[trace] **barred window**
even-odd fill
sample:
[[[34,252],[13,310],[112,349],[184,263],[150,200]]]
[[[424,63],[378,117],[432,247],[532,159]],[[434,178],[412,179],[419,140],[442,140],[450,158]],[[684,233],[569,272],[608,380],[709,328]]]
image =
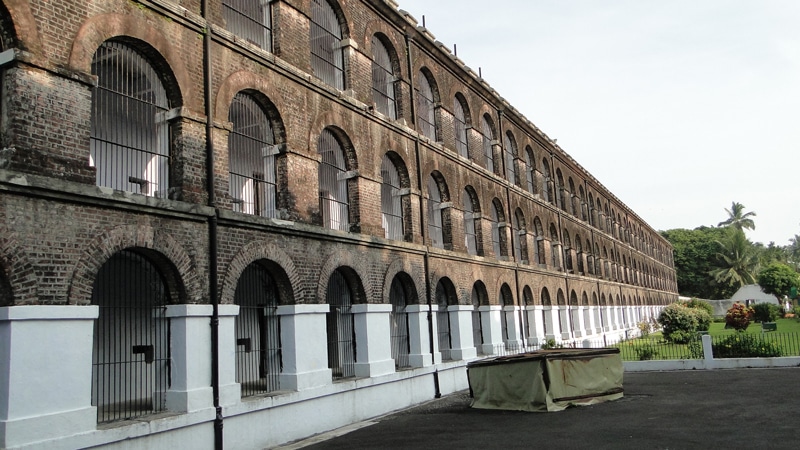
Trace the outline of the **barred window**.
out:
[[[515,139],[514,138],[510,131],[506,133],[504,149],[506,178],[510,184],[518,184],[515,164],[515,160],[518,153]]]
[[[397,119],[395,92],[395,86],[396,78],[394,72],[394,68],[393,59],[387,47],[378,35],[373,35],[371,42],[372,52],[372,83],[373,101],[378,112],[387,116],[391,119]]]
[[[345,178],[346,166],[344,150],[334,135],[329,129],[324,129],[318,140],[318,151],[321,156],[319,168],[319,187],[320,209],[322,216],[323,226],[336,230],[349,231],[349,208],[347,178]]]
[[[282,364],[279,315],[277,315],[278,293],[277,286],[272,276],[262,264],[257,262],[249,265],[242,274],[237,284],[233,302],[241,307],[235,323],[236,353],[236,380],[241,386],[242,397],[275,391],[281,387],[279,381]]]
[[[417,92],[417,124],[419,132],[432,140],[436,140],[435,115],[435,105],[434,94],[430,82],[424,72],[420,71],[418,75]]]
[[[496,258],[500,258],[502,256],[506,256],[502,253],[501,240],[500,229],[499,224],[501,215],[496,204],[494,204],[492,208],[490,208],[491,219],[490,219],[492,235],[492,242],[494,254]]]
[[[483,149],[486,160],[486,167],[489,172],[494,172],[495,168],[494,164],[493,147],[494,134],[491,122],[487,115],[484,115],[481,122],[482,141]]]
[[[431,242],[431,246],[439,248],[444,248],[442,210],[442,204],[441,193],[438,184],[432,175],[428,179],[428,192],[429,196],[428,201],[428,228]]]
[[[399,173],[396,167],[387,154],[382,158],[381,171],[381,176],[382,180],[381,189],[381,201],[382,225],[387,239],[400,240],[404,240],[403,215],[400,180]]]
[[[443,361],[452,360],[452,342],[450,320],[450,316],[448,311],[448,307],[455,296],[455,290],[451,282],[446,278],[441,278],[437,284],[435,292],[436,303],[438,307],[437,316],[438,340],[439,348]]]
[[[331,307],[326,316],[327,334],[328,366],[332,371],[333,380],[355,377],[356,350],[355,327],[354,316],[352,312],[352,294],[344,276],[339,269],[331,273],[326,292],[326,303]]]
[[[542,163],[543,187],[542,185],[545,201],[555,205],[554,195],[552,194],[551,183],[551,174],[549,165],[546,159],[542,159]]]
[[[486,298],[485,288],[481,282],[474,283],[471,294],[471,300],[473,305],[472,318],[473,344],[475,347],[478,354],[483,354],[482,345],[484,341],[482,330],[482,322],[480,309],[479,309],[482,303],[482,298]]]
[[[107,41],[100,46],[94,55],[92,63],[92,74],[98,76],[98,83],[93,92],[90,147],[90,166],[96,168],[96,185],[156,197],[167,197],[169,187],[170,141],[169,136],[168,111],[170,107],[164,86],[154,69],[139,51],[121,42]]]
[[[476,223],[478,220],[479,215],[475,213],[475,208],[473,204],[472,197],[469,191],[465,190],[462,195],[462,199],[464,207],[464,222],[465,244],[467,251],[470,255],[478,255],[478,243],[476,231]]]
[[[332,5],[326,0],[311,0],[311,9],[310,39],[311,55],[311,65],[314,76],[327,84],[340,90],[344,90],[344,56],[341,44],[343,37],[340,23]]]
[[[249,95],[239,92],[234,98],[230,110],[228,120],[233,124],[228,143],[229,149],[230,193],[235,211],[267,217],[277,217],[276,197],[276,175],[275,162],[277,151],[274,141],[273,129],[267,116],[258,103]]]
[[[132,250],[123,250],[110,257],[100,269],[94,282],[91,303],[99,306],[99,314],[94,331],[94,342],[92,358],[92,405],[97,407],[97,418],[99,423],[133,418],[165,410],[165,395],[169,386],[170,372],[169,320],[166,316],[166,305],[170,302],[169,291],[163,275],[149,259]]]
[[[530,147],[526,147],[525,151],[523,155],[524,159],[524,170],[526,182],[526,190],[532,194],[536,194],[535,169],[534,163],[535,159],[532,150]]]
[[[514,251],[518,262],[523,263],[528,261],[526,235],[526,225],[524,215],[521,209],[517,208],[514,215],[512,225],[512,239],[514,247]]]
[[[223,17],[228,31],[267,51],[272,51],[270,1],[268,0],[223,0]]]
[[[466,158],[469,158],[468,149],[467,127],[468,125],[466,113],[467,109],[466,102],[457,95],[454,99],[453,106],[455,144],[458,154]]]
[[[400,368],[409,367],[410,364],[409,360],[410,348],[409,335],[408,314],[406,308],[408,301],[408,296],[405,288],[399,277],[395,277],[392,282],[390,289],[390,302],[392,306],[392,310],[390,316],[391,338],[391,355],[395,362],[395,367]]]
[[[501,327],[503,335],[505,347],[506,349],[510,349],[510,341],[516,340],[517,336],[513,335],[508,322],[509,316],[504,307],[501,313]],[[513,296],[508,285],[504,283],[501,288],[500,295],[500,303],[502,307],[510,306],[514,306]],[[510,319],[514,320],[514,314],[512,314]]]
[[[543,231],[543,227],[539,217],[535,217],[534,221],[534,225],[536,244],[536,260],[537,264],[542,265],[546,264],[544,232]]]

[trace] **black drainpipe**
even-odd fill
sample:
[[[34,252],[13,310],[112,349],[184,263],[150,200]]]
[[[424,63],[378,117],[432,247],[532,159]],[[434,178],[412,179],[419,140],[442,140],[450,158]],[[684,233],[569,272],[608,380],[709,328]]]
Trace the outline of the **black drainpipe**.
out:
[[[427,316],[429,339],[429,349],[431,356],[432,362],[435,366],[433,322],[432,306],[429,271],[429,254],[425,245],[425,252],[423,256],[424,270],[425,293],[428,309]],[[410,122],[414,127],[416,124],[416,117],[414,95],[414,80],[413,67],[411,53],[411,39],[408,33],[404,33],[404,37],[406,49],[406,58],[409,80],[410,100]],[[423,212],[424,208],[422,200],[422,181],[420,151],[420,142],[418,134],[414,142],[415,150],[415,159],[417,170],[417,179],[420,196],[419,217],[420,215],[420,235],[423,240],[423,246],[426,235],[426,228],[424,224],[424,216]],[[436,368],[433,374],[435,393],[435,398],[440,398],[441,396],[438,372]]]
[[[203,60],[204,74],[204,98],[206,121],[206,176],[208,200],[208,206],[214,208],[214,214],[209,217],[209,295],[212,303],[211,332],[211,361],[212,371],[211,375],[212,385],[213,404],[216,412],[214,422],[214,449],[223,450],[223,413],[220,404],[219,385],[219,317],[218,278],[218,228],[215,187],[213,131],[212,80],[212,70],[211,57],[212,37],[209,4],[208,0],[202,0],[202,15],[205,20]]]

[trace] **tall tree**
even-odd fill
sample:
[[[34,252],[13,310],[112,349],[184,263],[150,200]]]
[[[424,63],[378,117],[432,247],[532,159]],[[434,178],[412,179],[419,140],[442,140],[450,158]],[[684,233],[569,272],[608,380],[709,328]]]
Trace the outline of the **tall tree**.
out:
[[[794,265],[794,267],[800,269],[800,235],[796,234],[795,233],[794,237],[789,239],[790,244],[787,248],[788,258],[790,263]]]
[[[754,230],[755,226],[754,222],[751,218],[756,216],[756,212],[749,212],[745,213],[744,210],[745,206],[743,204],[736,202],[732,202],[731,208],[730,210],[726,209],[725,210],[730,217],[726,220],[719,223],[718,226],[730,226],[739,230],[746,229]]]
[[[724,287],[722,289],[714,283],[709,273],[714,268],[715,256],[719,249],[718,240],[724,239],[727,229],[701,226],[692,230],[686,229],[673,229],[661,232],[662,236],[672,244],[678,289],[679,293],[684,296],[708,299],[717,299],[728,298],[728,288]]]
[[[779,263],[773,263],[759,272],[758,279],[758,283],[766,293],[775,295],[780,298],[790,294],[791,287],[800,288],[800,275],[791,267],[787,265]]]
[[[759,255],[752,243],[746,237],[741,229],[731,227],[723,240],[717,241],[720,250],[716,253],[717,261],[717,267],[710,272],[712,279],[722,287],[726,285],[731,295],[739,288],[745,285],[756,283],[756,274],[759,267]]]

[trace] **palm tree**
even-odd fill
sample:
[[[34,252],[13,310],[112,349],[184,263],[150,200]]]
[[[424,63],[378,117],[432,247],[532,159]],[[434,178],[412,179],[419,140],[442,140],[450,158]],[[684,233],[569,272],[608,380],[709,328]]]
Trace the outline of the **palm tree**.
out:
[[[719,223],[718,226],[731,226],[739,230],[746,229],[754,230],[755,226],[754,221],[750,218],[756,216],[756,212],[750,212],[744,213],[745,206],[743,204],[736,202],[732,202],[732,206],[730,210],[726,209],[725,210],[730,217],[726,220]]]
[[[755,284],[759,265],[759,258],[754,246],[746,237],[741,229],[732,228],[725,239],[716,241],[720,248],[716,255],[718,261],[717,268],[711,270],[710,274],[717,283],[728,286],[735,290],[744,285]]]
[[[795,267],[800,267],[800,235],[796,234],[795,233],[794,237],[789,239],[790,244],[787,248],[788,257],[790,262],[794,263]]]

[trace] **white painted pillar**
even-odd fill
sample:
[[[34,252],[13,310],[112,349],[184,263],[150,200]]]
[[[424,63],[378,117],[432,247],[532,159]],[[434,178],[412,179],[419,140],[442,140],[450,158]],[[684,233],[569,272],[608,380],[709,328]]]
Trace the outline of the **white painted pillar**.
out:
[[[603,315],[603,308],[597,305],[593,307],[593,315],[595,334],[599,335],[603,333],[604,330],[602,313]]]
[[[406,306],[408,317],[409,341],[410,346],[409,363],[411,367],[427,367],[442,361],[441,353],[436,349],[432,357],[430,349],[431,342],[428,324],[428,315],[429,309],[428,305],[415,305]],[[438,312],[438,305],[431,305],[431,322],[433,329],[433,336],[438,338],[438,325],[435,314]],[[438,348],[438,339],[436,339],[435,344]]]
[[[545,342],[543,319],[543,310],[541,305],[528,305],[523,312],[528,315],[529,325],[529,336],[527,336],[529,344],[536,346],[540,345]]]
[[[507,348],[518,349],[522,348],[522,335],[524,331],[521,329],[520,318],[518,314],[519,307],[515,305],[503,306],[501,313],[505,315],[508,337],[504,338],[504,342]]]
[[[545,338],[547,340],[551,339],[555,340],[557,339],[561,339],[561,327],[559,315],[557,306],[547,305],[543,307],[545,315],[546,327],[547,330]]]
[[[570,324],[569,316],[570,312],[565,304],[557,306],[559,321],[561,329],[561,333],[560,336],[562,341],[568,341],[571,337],[572,328]]]
[[[210,320],[213,309],[212,305],[182,304],[166,306],[166,316],[170,321],[170,353],[172,363],[170,369],[171,384],[166,393],[166,410],[177,412],[190,412],[213,407],[213,394],[211,384],[211,360],[210,356],[211,340]]]
[[[451,355],[453,360],[467,360],[477,358],[477,351],[473,341],[472,316],[474,309],[473,305],[451,305],[447,307],[450,320],[451,346]]]
[[[351,309],[354,315],[356,340],[356,354],[355,373],[357,377],[371,377],[393,373],[395,369],[395,362],[391,356],[391,337],[390,316],[393,306],[389,304],[354,304]]]
[[[501,306],[497,305],[485,305],[478,308],[481,313],[482,326],[484,342],[482,346],[482,353],[485,355],[492,355],[496,354],[496,347],[503,345],[503,339],[501,325]]]
[[[282,305],[277,307],[277,314],[280,318],[282,357],[283,369],[280,375],[280,383],[281,389],[299,391],[326,385],[331,383],[332,373],[328,366],[327,349],[327,328],[326,315],[331,307],[327,304],[298,304],[296,305]]]
[[[231,406],[241,401],[241,388],[240,384],[236,382],[236,354],[235,321],[240,309],[238,305],[228,304],[220,304],[218,308],[219,324],[218,328],[219,366],[219,389],[220,405],[225,406]]]
[[[569,311],[572,316],[573,334],[575,338],[581,338],[586,335],[585,330],[583,312],[583,306],[571,306]]]
[[[96,428],[97,410],[91,404],[92,376],[93,329],[99,311],[98,306],[26,306],[0,307],[0,448],[23,446],[35,442],[92,431]]]

